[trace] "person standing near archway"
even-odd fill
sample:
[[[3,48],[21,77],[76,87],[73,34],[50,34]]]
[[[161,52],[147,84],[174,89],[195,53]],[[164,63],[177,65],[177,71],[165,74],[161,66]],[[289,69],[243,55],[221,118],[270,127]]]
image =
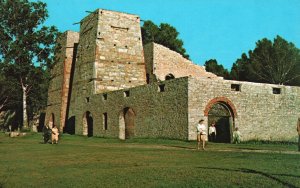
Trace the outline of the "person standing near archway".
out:
[[[58,144],[58,138],[59,132],[55,124],[54,123],[52,130],[51,129],[52,133],[52,137],[51,138],[52,142],[50,143],[54,144]]]
[[[199,151],[201,143],[202,141],[202,149],[205,150],[205,146],[206,134],[206,126],[204,125],[204,121],[202,118],[197,125],[197,141],[198,143],[197,148]]]
[[[216,129],[215,124],[216,126],[215,122],[214,120],[209,128],[209,141],[214,142],[216,141]]]
[[[300,151],[300,116],[298,119],[297,125],[298,139],[298,151]]]

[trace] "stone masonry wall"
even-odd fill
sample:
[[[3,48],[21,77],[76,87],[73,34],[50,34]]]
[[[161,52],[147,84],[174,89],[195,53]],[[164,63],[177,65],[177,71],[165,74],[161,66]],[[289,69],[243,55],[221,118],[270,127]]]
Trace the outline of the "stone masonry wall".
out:
[[[144,54],[146,69],[146,73],[147,83],[153,83],[157,82],[157,79],[155,74],[154,76],[153,63],[154,56],[153,47],[154,43],[150,43],[145,45],[144,46]]]
[[[70,82],[70,74],[73,58],[74,48],[74,44],[78,42],[79,34],[75,32],[71,31],[67,31],[61,35],[58,40],[58,44],[60,44],[59,51],[56,55],[56,63],[52,70],[51,69],[51,74],[53,77],[49,85],[48,94],[47,108],[46,113],[45,124],[48,124],[48,122],[52,113],[54,114],[54,123],[60,127],[63,127],[65,122],[67,105],[68,98],[68,94]]]
[[[83,135],[83,119],[84,115],[87,111],[91,112],[93,119],[93,136],[108,137],[119,137],[120,116],[122,116],[123,109],[127,107],[132,108],[136,116],[135,119],[135,138],[167,138],[187,140],[188,136],[188,131],[187,122],[188,118],[187,109],[187,96],[188,92],[187,87],[188,82],[187,78],[179,78],[179,79],[167,81],[160,83],[156,83],[123,90],[108,92],[106,101],[102,94],[92,95],[88,104],[83,97],[79,97],[75,114],[76,118],[76,134]],[[103,114],[107,112],[108,120],[108,129],[104,130]],[[165,83],[164,92],[160,92],[159,85],[161,85]],[[129,97],[124,97],[124,91],[129,91]]]
[[[146,84],[146,75],[143,50],[141,36],[140,19],[138,15],[128,14],[100,9],[98,12],[98,18],[96,46],[96,54],[94,79],[95,93],[99,93],[121,89],[133,87],[140,85]]]
[[[79,98],[87,100],[94,94],[142,85],[146,83],[146,75],[141,37],[140,24],[140,20],[138,16],[134,15],[100,9],[98,9],[86,17],[81,21],[80,36],[77,54],[77,59],[75,67],[74,79],[70,104],[69,117],[72,117],[77,109],[81,102]]]
[[[205,115],[205,111],[209,104],[209,102],[225,101],[226,103],[232,105],[236,114],[234,126],[239,127],[243,140],[250,140],[254,139],[265,140],[295,141],[297,136],[296,131],[296,125],[297,119],[300,115],[300,88],[287,86],[236,81],[222,80],[203,79],[189,78],[189,140],[196,140],[196,132],[195,127],[199,119],[204,119],[207,124],[207,116]],[[240,91],[231,90],[231,84],[235,84],[240,85]],[[273,88],[281,88],[281,94],[273,94]]]
[[[69,97],[70,81],[72,80],[71,75],[72,66],[74,66],[75,61],[74,63],[76,57],[73,56],[76,55],[78,40],[79,42],[79,33],[71,31],[67,31],[67,39],[66,44],[65,59],[63,65],[64,65],[63,70],[63,76],[62,93],[62,97],[60,121],[60,127],[59,125],[61,132],[65,125],[67,113],[68,108],[67,108]]]
[[[88,97],[94,93],[93,90],[94,86],[93,81],[94,68],[96,49],[96,41],[97,27],[98,19],[97,15],[98,15],[97,11],[90,14],[81,21],[79,36],[79,40],[77,50],[76,57],[76,61],[74,69],[74,74],[71,92],[72,93],[70,98],[69,105],[70,105],[68,115],[69,115],[68,119],[74,116],[74,112],[77,108],[78,97],[84,97],[82,98]]]
[[[176,78],[187,76],[198,77],[208,77],[216,79],[221,79],[221,77],[217,77],[214,73],[206,72],[205,68],[197,65],[183,57],[182,55],[174,51],[170,50],[170,49],[159,44],[154,43],[150,43],[144,46],[145,54],[146,66],[147,74],[149,74],[150,82],[155,82],[156,79],[163,81],[168,74],[172,74]]]
[[[77,106],[76,101],[78,97],[90,98],[91,95],[99,93],[142,85],[146,83],[146,75],[140,29],[140,20],[138,16],[134,15],[100,9],[98,9],[86,17],[81,21],[80,34],[74,77],[74,82],[70,106],[70,115],[74,114],[73,111]]]

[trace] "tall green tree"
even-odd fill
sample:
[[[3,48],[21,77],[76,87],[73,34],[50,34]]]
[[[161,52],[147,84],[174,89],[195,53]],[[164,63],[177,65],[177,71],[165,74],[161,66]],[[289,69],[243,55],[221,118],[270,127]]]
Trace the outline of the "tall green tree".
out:
[[[0,112],[9,109],[16,109],[17,107],[16,108],[18,102],[21,102],[20,97],[19,99],[18,93],[20,93],[20,88],[17,86],[19,86],[17,82],[14,82],[14,80],[10,80],[8,77],[7,79],[5,75],[0,69]]]
[[[216,59],[211,59],[207,61],[206,61],[204,65],[206,70],[206,71],[211,72],[226,79],[229,77],[229,73],[227,69],[224,68],[221,64],[219,65]]]
[[[250,68],[251,62],[250,60],[244,52],[241,57],[242,58],[237,59],[235,63],[233,64],[231,69],[229,78],[233,80],[246,81],[254,80],[254,79],[250,73]]]
[[[233,79],[244,80],[249,81],[276,84],[295,85],[300,86],[300,50],[292,43],[287,41],[278,35],[273,41],[269,40],[265,38],[256,42],[256,46],[254,50],[250,50],[248,56],[245,54],[242,55],[242,58],[237,60],[233,66],[231,71],[231,75]]]
[[[10,86],[9,88],[8,84],[5,79],[3,73],[2,75],[0,71],[0,112],[7,106],[10,93],[9,90]]]
[[[267,39],[263,39],[258,41],[254,50],[249,52],[249,54],[251,61],[251,71],[258,79],[258,81],[276,84],[290,84],[294,80],[300,76],[299,63],[300,65],[300,50],[296,48],[294,44],[288,42],[278,35],[273,42]]]
[[[0,62],[0,130],[7,130],[9,125],[14,125],[11,127],[13,130],[17,128],[20,123],[21,122],[18,122],[16,117],[17,113],[20,113],[20,105],[22,101],[22,99],[20,95],[21,91],[21,90],[17,81],[16,83],[14,79],[7,78],[6,73],[5,73],[3,68],[4,64]]]
[[[186,52],[185,48],[183,46],[184,44],[182,40],[177,37],[179,37],[179,33],[176,29],[176,28],[166,23],[162,23],[158,26],[148,19],[147,21],[144,21],[144,23],[141,29],[142,30],[142,34],[143,44],[146,44],[150,42],[154,42],[165,46],[181,54],[184,58],[189,58],[189,56]]]
[[[18,82],[22,95],[23,128],[28,128],[28,118],[27,107],[28,97],[36,88],[36,83],[40,83],[41,77],[37,78],[37,72],[45,70],[47,66],[49,66],[53,63],[54,45],[58,31],[54,26],[48,27],[42,25],[48,16],[46,8],[46,4],[39,1],[35,2],[30,2],[27,0],[0,0],[0,60],[3,64],[3,70],[7,77]]]

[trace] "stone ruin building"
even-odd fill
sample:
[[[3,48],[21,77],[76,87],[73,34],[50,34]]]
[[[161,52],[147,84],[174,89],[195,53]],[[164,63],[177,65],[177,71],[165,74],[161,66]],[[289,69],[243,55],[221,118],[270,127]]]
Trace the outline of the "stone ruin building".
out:
[[[237,81],[227,80],[205,71],[205,68],[194,64],[177,53],[159,44],[153,43],[142,46],[140,19],[138,15],[98,9],[80,21],[80,32],[67,31],[63,33],[58,42],[61,46],[60,52],[56,54],[57,62],[52,71],[53,78],[49,87],[45,124],[53,121],[63,132],[74,134],[90,136],[109,137],[124,139],[135,137],[140,138],[165,138],[185,140],[196,140],[196,125],[200,119],[204,119],[207,125],[216,120],[217,128],[217,141],[222,142],[231,142],[232,132],[235,127],[239,127],[243,140],[259,139],[266,140],[284,140],[295,141],[297,134],[295,128],[297,119],[300,115],[300,88],[288,86]]]

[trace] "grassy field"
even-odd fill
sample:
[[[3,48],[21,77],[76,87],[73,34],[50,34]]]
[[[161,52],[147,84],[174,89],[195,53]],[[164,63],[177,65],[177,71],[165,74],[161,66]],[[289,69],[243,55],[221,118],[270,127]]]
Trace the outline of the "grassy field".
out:
[[[295,144],[255,144],[251,143],[238,145],[209,143],[206,151],[195,150],[196,142],[188,142],[172,140],[152,139],[134,139],[123,141],[93,137],[89,138],[80,136],[63,135],[58,145],[42,144],[42,134],[33,134],[23,137],[11,138],[0,132],[0,187],[273,187],[300,187],[300,155]]]

